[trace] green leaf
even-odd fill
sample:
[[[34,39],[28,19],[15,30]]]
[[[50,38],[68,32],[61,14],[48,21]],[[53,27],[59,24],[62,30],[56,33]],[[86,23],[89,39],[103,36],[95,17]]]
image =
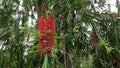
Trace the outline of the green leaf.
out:
[[[40,47],[40,45],[37,45],[33,46],[27,50],[34,51],[36,49],[37,51]]]
[[[107,53],[110,53],[114,48],[106,46],[105,47],[107,51]]]
[[[54,36],[55,39],[62,39],[63,37],[58,36]]]
[[[48,68],[48,55],[46,54],[44,58],[44,62],[42,66],[42,68]]]

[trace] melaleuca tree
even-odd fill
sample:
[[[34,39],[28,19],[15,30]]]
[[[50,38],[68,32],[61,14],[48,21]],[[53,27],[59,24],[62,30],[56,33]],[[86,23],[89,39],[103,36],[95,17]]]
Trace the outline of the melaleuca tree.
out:
[[[1,45],[0,50],[0,68],[8,68],[6,67],[15,68],[32,68],[36,67],[49,68],[98,68],[119,68],[120,66],[120,39],[119,34],[120,36],[119,11],[119,5],[118,0],[116,0],[116,6],[118,9],[118,13],[114,13],[109,10],[110,8],[108,3],[108,10],[98,10],[104,8],[106,5],[107,0],[1,0],[0,3],[0,41]],[[56,29],[54,38],[55,43],[53,48],[52,48],[50,53],[47,53],[47,51],[45,51],[46,53],[42,55],[40,53],[40,49],[42,48],[42,44],[40,39],[42,36],[42,34],[38,32],[45,28],[39,29],[39,26],[43,27],[42,26],[41,22],[38,20],[43,18],[47,20],[43,22],[50,22],[49,19],[49,14],[53,14],[55,21],[55,29]],[[52,32],[52,31],[48,29],[45,34],[48,32]],[[48,36],[52,36],[48,34],[44,38],[44,39]],[[47,42],[48,42],[46,46],[50,44],[47,40]],[[95,6],[96,3],[99,6]],[[47,28],[49,27],[44,26]],[[46,40],[45,43],[43,44],[46,44]],[[91,30],[88,29],[93,29]],[[43,33],[44,35],[44,30]]]

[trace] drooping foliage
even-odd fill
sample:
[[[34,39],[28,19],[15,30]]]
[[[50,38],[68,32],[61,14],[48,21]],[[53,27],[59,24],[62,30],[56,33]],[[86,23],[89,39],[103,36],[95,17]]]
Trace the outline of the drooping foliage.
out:
[[[120,16],[119,13],[120,7],[119,3],[115,3],[118,10],[118,12],[116,13],[109,10],[110,7],[108,3],[108,10],[104,10],[103,8],[106,7],[106,2],[109,0],[0,0],[0,68],[40,68],[38,67],[47,68],[120,68],[120,25],[119,21]],[[52,18],[51,15],[49,20],[49,13],[53,14],[55,22],[53,21],[48,21]],[[45,48],[44,54],[40,55],[40,50]],[[47,30],[43,29],[45,28],[40,26],[44,25]],[[50,27],[49,29],[45,23],[47,23]],[[44,38],[42,34],[47,34]],[[43,43],[47,41],[45,40],[46,38],[48,43]],[[45,47],[42,45],[45,44]],[[50,46],[50,51],[49,48],[49,44]],[[44,52],[42,51],[41,51],[42,54]],[[54,43],[54,47],[52,46]],[[47,50],[46,48],[48,48],[48,51]],[[50,52],[50,54],[48,53],[47,52]],[[115,1],[118,2],[118,0]]]

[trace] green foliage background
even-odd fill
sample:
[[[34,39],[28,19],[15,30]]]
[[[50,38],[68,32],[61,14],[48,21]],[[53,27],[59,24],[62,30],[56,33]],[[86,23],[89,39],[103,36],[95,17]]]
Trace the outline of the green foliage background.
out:
[[[120,8],[119,10],[120,5],[118,4],[117,3],[118,13],[113,13],[109,11],[105,10],[104,12],[100,12],[95,9],[97,8],[102,9],[105,5],[106,0],[102,0],[96,1],[98,0],[93,0],[94,2],[89,1],[91,0],[1,0],[0,3],[0,42],[2,46],[1,45],[0,52],[0,68],[120,68],[120,25],[119,20],[120,22],[119,16],[120,18],[119,12]],[[56,21],[56,27],[55,46],[52,53],[44,56],[39,55],[40,44],[38,44],[38,37],[41,37],[38,33],[38,25],[37,27],[38,22],[37,18],[47,13],[51,13],[54,14]],[[92,47],[91,38],[90,34],[94,31],[97,35],[99,40],[99,45],[100,51]],[[42,8],[45,3],[46,4],[45,11],[47,12],[43,12]],[[99,5],[95,8],[94,4],[98,4]],[[87,29],[92,28],[91,32]],[[64,36],[61,36],[61,33],[64,33]]]

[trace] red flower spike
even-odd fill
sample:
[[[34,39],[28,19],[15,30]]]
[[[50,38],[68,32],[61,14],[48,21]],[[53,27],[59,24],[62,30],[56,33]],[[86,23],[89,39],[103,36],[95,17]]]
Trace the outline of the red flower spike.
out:
[[[95,48],[99,51],[100,51],[100,47],[98,46],[99,40],[96,34],[97,33],[92,33],[91,36],[91,40],[93,47],[94,48]]]
[[[93,32],[91,36],[92,36],[91,40],[92,38],[91,42],[92,40],[92,44],[97,44],[98,42],[98,38],[96,34],[94,33]]]
[[[39,33],[43,36],[40,37],[40,41],[39,42],[41,46],[40,51],[41,56],[42,55],[46,53],[51,53],[51,51],[54,45],[54,41],[55,29],[55,20],[53,16],[49,14],[50,15],[40,18],[39,19],[38,28],[40,32]]]

